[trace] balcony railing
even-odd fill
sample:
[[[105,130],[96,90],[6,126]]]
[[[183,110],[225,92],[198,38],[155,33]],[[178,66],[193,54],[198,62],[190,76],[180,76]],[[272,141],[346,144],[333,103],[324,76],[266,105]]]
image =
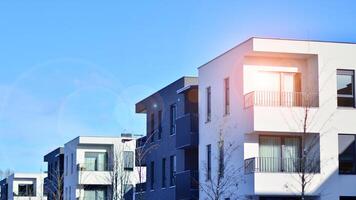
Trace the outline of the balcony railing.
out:
[[[199,187],[198,182],[199,178],[198,171],[196,170],[185,170],[187,171],[180,172],[176,174],[176,199],[198,199],[198,191]]]
[[[77,164],[77,170],[80,171],[109,171],[109,168],[107,163],[98,164],[96,163],[79,163],[81,164]]]
[[[318,107],[319,102],[318,93],[300,92],[291,92],[269,91],[254,91],[249,93],[248,93],[244,96],[244,100],[245,108],[247,108],[255,105],[258,106],[285,107]]]
[[[254,173],[258,173],[263,172],[272,173],[276,172],[283,173],[298,173],[302,172],[309,173],[320,173],[320,161],[317,159],[313,159],[291,158],[286,158],[264,157],[256,157],[254,158],[249,158],[244,161],[245,174]]]

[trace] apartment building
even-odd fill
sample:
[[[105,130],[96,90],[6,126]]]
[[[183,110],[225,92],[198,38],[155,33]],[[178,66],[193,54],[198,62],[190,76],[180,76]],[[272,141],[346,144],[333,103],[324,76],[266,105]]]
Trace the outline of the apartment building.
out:
[[[44,188],[47,195],[47,199],[50,200],[62,200],[64,196],[63,192],[64,174],[63,176],[64,170],[64,150],[63,146],[51,151],[51,152],[44,156],[44,160],[47,164],[47,172],[48,176],[45,178],[44,183]]]
[[[156,200],[177,199],[198,199],[198,138],[198,97],[197,78],[191,77],[182,77],[174,82],[146,98],[136,104],[136,113],[142,113],[146,115],[147,132],[146,136],[138,140],[136,154],[141,156],[143,162],[135,163],[146,167],[147,173],[146,182],[137,186],[136,195],[142,197],[147,200],[152,199]]]
[[[47,198],[44,192],[44,178],[48,175],[44,173],[15,173],[0,181],[0,200],[27,200],[29,199],[34,200],[46,200]]]
[[[121,137],[78,137],[70,141],[64,145],[64,200],[85,199],[93,200],[110,199],[134,199],[133,195],[134,187],[136,183],[138,174],[134,165],[136,141],[132,134],[122,134]]]
[[[355,94],[356,44],[333,42],[307,41],[277,39],[251,38],[209,62],[199,68],[199,128],[200,132],[199,149],[200,171],[200,183],[205,183],[217,177],[221,168],[221,160],[226,160],[217,141],[223,141],[224,151],[228,145],[236,145],[236,151],[232,151],[231,161],[222,163],[226,165],[222,169],[228,168],[240,169],[233,175],[226,171],[223,177],[234,177],[238,186],[229,188],[225,195],[229,199],[228,191],[233,190],[233,194],[251,199],[270,200],[298,199],[304,188],[306,196],[310,199],[333,200],[356,199],[356,123]],[[199,196],[203,199],[208,195],[202,191]],[[309,169],[301,166],[314,166]],[[301,175],[308,178],[306,182]],[[307,187],[302,187],[303,182]]]

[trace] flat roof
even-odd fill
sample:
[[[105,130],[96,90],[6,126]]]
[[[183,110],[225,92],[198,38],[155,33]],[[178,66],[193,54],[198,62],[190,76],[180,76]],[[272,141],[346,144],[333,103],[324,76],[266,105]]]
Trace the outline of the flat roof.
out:
[[[222,53],[205,63],[199,66],[198,69],[199,69],[203,67],[213,61],[235,49],[248,42],[254,39],[271,40],[276,40],[289,41],[306,42],[325,43],[345,44],[348,45],[356,45],[356,42],[337,41],[318,40],[308,39],[302,39],[286,38],[282,38],[274,37],[276,38],[270,37],[258,37],[254,36],[242,41],[242,42],[234,46],[226,51]]]

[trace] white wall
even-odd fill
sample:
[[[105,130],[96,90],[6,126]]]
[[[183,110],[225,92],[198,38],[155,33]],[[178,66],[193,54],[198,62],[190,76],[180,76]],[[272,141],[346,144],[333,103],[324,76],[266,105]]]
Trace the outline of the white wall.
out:
[[[270,134],[274,132],[300,132],[300,119],[304,111],[299,108],[261,107],[256,106],[248,109],[244,109],[244,101],[243,94],[253,90],[254,79],[254,70],[261,68],[265,62],[268,67],[287,67],[282,70],[290,70],[299,71],[304,74],[302,86],[303,90],[308,90],[319,93],[319,107],[312,110],[308,124],[313,133],[320,133],[320,147],[321,173],[314,178],[312,183],[307,189],[310,194],[321,195],[322,200],[336,200],[342,195],[349,195],[356,196],[356,177],[349,175],[338,175],[338,133],[345,133],[356,134],[356,110],[352,108],[337,108],[336,87],[336,69],[351,69],[356,70],[356,45],[348,44],[262,39],[251,39],[246,42],[199,68],[199,111],[200,115],[199,122],[200,129],[199,154],[201,172],[204,172],[204,165],[206,161],[206,145],[212,143],[213,159],[217,149],[218,131],[222,129],[226,140],[239,146],[239,150],[235,152],[233,163],[238,167],[243,166],[245,158],[250,158],[258,155],[258,134],[268,131]],[[286,194],[294,195],[299,193],[299,186],[292,174],[257,173],[244,176],[241,172],[246,181],[240,183],[239,195]],[[223,106],[224,100],[223,91],[223,79],[230,76],[231,103],[231,115],[223,116]],[[211,122],[206,123],[206,93],[205,88],[211,86],[212,98],[212,118]],[[200,182],[205,181],[204,173],[200,173]],[[212,172],[216,171],[218,164],[214,162]],[[200,198],[205,200],[205,195],[201,191]]]
[[[134,139],[128,142],[123,143],[121,137],[79,137],[65,144],[64,149],[64,195],[66,195],[65,191],[67,187],[68,194],[70,190],[71,192],[70,196],[72,200],[78,197],[84,198],[84,185],[100,185],[107,186],[111,185],[111,169],[113,161],[113,151],[122,159],[123,151],[135,151],[136,146],[136,142]],[[108,152],[108,165],[109,169],[105,171],[93,171],[77,170],[78,166],[83,166],[85,162],[85,152]],[[134,186],[137,182],[138,173],[136,168],[134,168],[134,171],[130,172],[128,183]],[[71,172],[71,154],[75,155],[74,156],[73,175]],[[66,168],[67,162],[66,158],[68,155],[68,171]]]
[[[8,188],[8,199],[11,200],[16,199],[20,200],[24,199],[28,200],[29,198],[33,200],[45,200],[48,198],[43,194],[44,190],[44,180],[47,176],[47,174],[43,173],[36,174],[34,173],[17,173],[13,174],[7,178]],[[14,196],[14,194],[18,194],[18,186],[21,184],[33,184],[35,190],[36,196],[30,197],[26,197]]]

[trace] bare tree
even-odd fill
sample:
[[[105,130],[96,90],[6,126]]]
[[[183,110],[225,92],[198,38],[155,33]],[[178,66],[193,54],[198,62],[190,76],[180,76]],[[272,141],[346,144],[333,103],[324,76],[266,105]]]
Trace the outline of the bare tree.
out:
[[[125,155],[125,152],[130,153],[124,150],[126,146],[125,142],[122,146],[113,148],[112,156],[112,160],[110,168],[110,180],[111,184],[110,191],[110,199],[115,200],[122,200],[124,199],[127,192],[127,186],[131,183],[133,167],[131,170],[131,166],[134,167],[134,159],[132,154],[132,159],[130,159],[130,155]]]
[[[138,183],[140,186],[138,189],[136,186],[136,196],[138,200],[143,200],[144,198],[144,194],[142,193],[146,190],[143,187],[143,179],[146,174],[146,167],[143,167],[144,163],[145,165],[145,160],[148,154],[158,146],[157,144],[153,144],[152,142],[155,134],[158,130],[153,132],[147,136],[143,137],[136,141],[137,142],[142,142],[140,143],[138,148],[136,148],[135,162],[136,162],[138,177]]]
[[[237,194],[237,190],[239,189],[239,185],[243,180],[242,167],[238,167],[234,164],[232,159],[234,155],[238,148],[239,147],[232,142],[229,142],[227,145],[224,139],[222,128],[219,132],[219,139],[217,143],[218,151],[218,155],[213,157],[218,166],[215,173],[212,172],[210,167],[211,163],[207,163],[212,161],[207,161],[202,169],[204,170],[204,174],[207,178],[206,182],[200,181],[199,185],[202,192],[206,195],[207,199],[212,200],[222,200],[226,198],[235,199],[241,198]]]
[[[307,189],[312,182],[316,174],[320,173],[320,162],[321,164],[320,155],[320,139],[323,134],[319,133],[313,133],[311,129],[315,128],[314,126],[316,122],[321,124],[320,130],[322,130],[332,117],[335,113],[331,113],[324,122],[317,120],[318,112],[322,109],[318,109],[315,113],[311,113],[311,109],[318,106],[318,99],[315,93],[306,92],[300,96],[298,101],[297,99],[298,104],[302,107],[302,111],[301,115],[295,115],[296,124],[301,127],[301,150],[300,157],[292,160],[293,171],[297,173],[297,188],[292,188],[297,190],[299,194],[301,200],[305,200],[307,197]],[[293,187],[295,186],[290,186],[286,183],[286,187]]]
[[[63,171],[60,170],[59,166],[57,166],[57,168],[53,170],[49,170],[48,173],[48,177],[46,180],[46,188],[45,188],[48,194],[49,195],[55,200],[63,200],[63,192],[64,176]]]
[[[1,180],[8,177],[9,176],[13,173],[13,171],[9,169],[5,169],[7,170],[2,171],[4,170],[0,170],[0,180]]]

